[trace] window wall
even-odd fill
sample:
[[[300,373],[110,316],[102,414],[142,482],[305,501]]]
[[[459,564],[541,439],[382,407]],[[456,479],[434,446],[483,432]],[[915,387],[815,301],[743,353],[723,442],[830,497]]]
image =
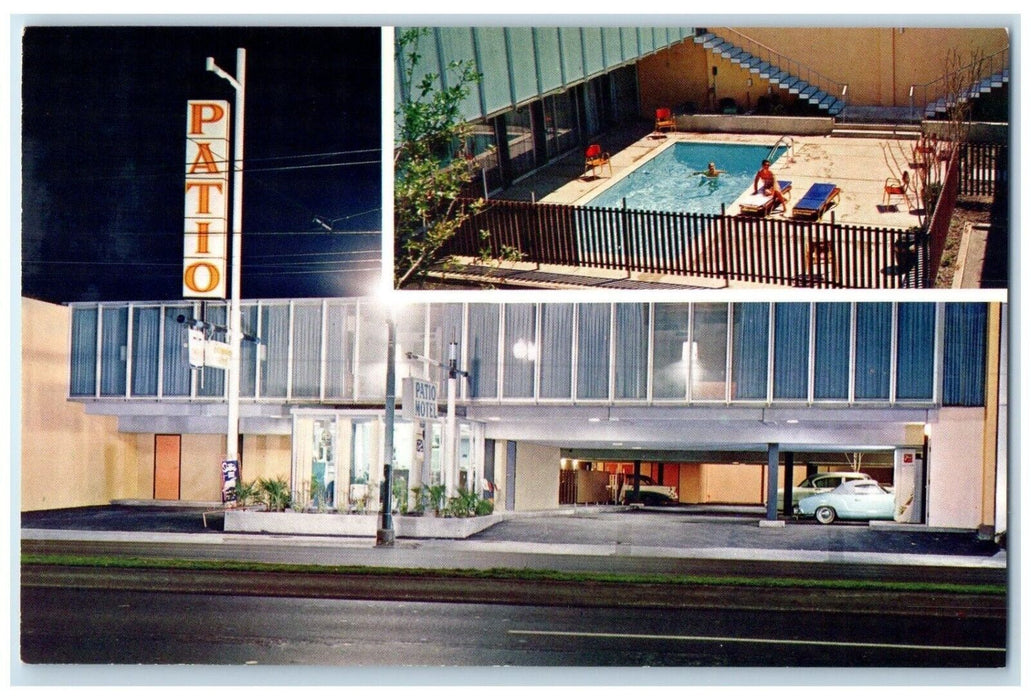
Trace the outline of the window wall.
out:
[[[460,368],[467,372],[458,387],[461,401],[494,403],[935,405],[982,406],[988,307],[982,303],[590,303],[478,303],[412,304],[396,310],[398,379],[413,375],[436,382],[444,396],[449,344],[457,344]],[[259,343],[243,342],[241,396],[246,400],[305,404],[378,403],[385,397],[387,314],[383,306],[368,300],[321,300],[250,302],[244,305],[245,331],[259,338]],[[77,304],[72,311],[69,396],[76,398],[225,400],[226,382],[222,369],[190,367],[186,326],[176,318],[200,318],[219,327],[225,323],[225,305],[176,304]]]

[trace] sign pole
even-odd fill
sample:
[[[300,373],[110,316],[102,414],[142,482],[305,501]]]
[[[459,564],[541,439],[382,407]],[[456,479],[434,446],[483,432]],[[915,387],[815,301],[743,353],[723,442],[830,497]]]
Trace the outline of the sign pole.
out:
[[[216,65],[212,56],[207,59],[207,69],[230,83],[235,91],[234,146],[232,187],[233,195],[231,278],[231,291],[228,330],[231,352],[231,360],[227,384],[228,420],[226,446],[227,461],[239,461],[239,407],[242,316],[240,305],[241,288],[242,238],[244,122],[246,57],[246,48],[237,48],[236,78],[231,76]]]

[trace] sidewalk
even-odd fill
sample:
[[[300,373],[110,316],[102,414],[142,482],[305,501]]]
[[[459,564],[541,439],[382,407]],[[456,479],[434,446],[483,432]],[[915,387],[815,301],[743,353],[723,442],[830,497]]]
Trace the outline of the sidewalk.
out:
[[[375,547],[375,538],[222,533],[220,520],[203,507],[111,506],[22,513],[22,543],[59,545],[71,541],[150,543],[159,551],[163,546],[232,547],[284,562],[454,568],[543,568],[580,569],[602,565],[607,570],[679,570],[692,561],[705,570],[720,562],[720,568],[770,569],[774,564],[804,571],[813,566],[944,567],[949,570],[1005,574],[1008,553],[994,542],[979,541],[973,532],[940,530],[887,523],[869,526],[865,523],[822,526],[809,522],[790,521],[778,528],[759,527],[761,508],[698,507],[630,510],[618,507],[581,507],[567,510],[509,514],[502,522],[464,540],[399,539],[393,548]]]

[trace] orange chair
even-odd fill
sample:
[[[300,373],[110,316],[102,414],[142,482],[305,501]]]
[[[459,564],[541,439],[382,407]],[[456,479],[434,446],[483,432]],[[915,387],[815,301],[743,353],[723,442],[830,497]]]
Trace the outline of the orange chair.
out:
[[[891,204],[891,197],[901,197],[906,203],[909,210],[913,209],[909,196],[910,180],[908,171],[903,171],[900,179],[890,177],[886,179],[884,187],[884,197],[883,201],[885,205]]]
[[[676,130],[676,122],[669,108],[656,108],[655,132],[659,132],[671,130]]]
[[[599,144],[592,144],[586,149],[585,160],[585,174],[590,170],[592,177],[596,175],[596,170],[607,165],[611,177],[612,173],[609,153],[602,151]]]

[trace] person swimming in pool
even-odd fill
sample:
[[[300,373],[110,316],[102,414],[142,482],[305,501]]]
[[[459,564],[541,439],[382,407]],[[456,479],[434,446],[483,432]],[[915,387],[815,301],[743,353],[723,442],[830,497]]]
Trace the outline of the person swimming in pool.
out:
[[[770,168],[770,160],[763,160],[760,169],[756,174],[753,183],[754,194],[762,194],[772,196],[786,211],[786,201],[775,177]],[[762,187],[758,186],[762,180]]]
[[[707,170],[701,171],[696,171],[692,174],[699,175],[703,175],[710,178],[716,178],[721,174],[725,174],[726,171],[720,170],[717,169],[714,162],[709,162]]]

